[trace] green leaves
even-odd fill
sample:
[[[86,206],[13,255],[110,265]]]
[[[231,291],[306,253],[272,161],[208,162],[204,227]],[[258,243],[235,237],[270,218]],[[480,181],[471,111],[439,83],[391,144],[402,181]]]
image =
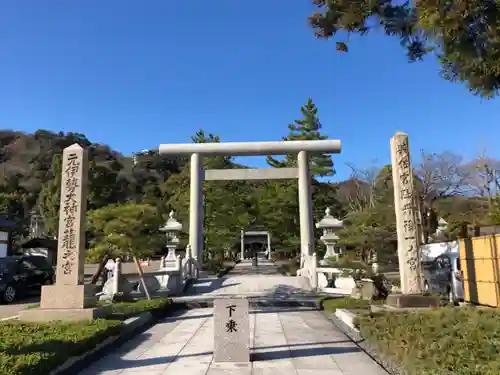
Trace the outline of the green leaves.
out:
[[[109,320],[100,319],[89,322],[74,322],[70,323],[58,322],[53,322],[45,324],[21,323],[21,322],[4,323],[0,325],[0,332],[2,339],[0,346],[0,374],[8,375],[48,374],[71,358],[81,355],[86,352],[93,349],[109,337],[116,335],[120,332],[121,324],[119,320]]]
[[[288,125],[289,132],[288,136],[282,138],[284,141],[297,140],[324,140],[329,138],[319,132],[322,126],[318,115],[318,110],[310,97],[307,102],[300,110],[303,119],[296,120],[293,124]],[[327,154],[319,154],[311,157],[311,175],[320,177],[331,176],[335,174],[332,157]],[[278,168],[281,167],[296,167],[296,155],[287,155],[285,160],[279,160],[267,155],[267,162],[270,166]]]
[[[163,219],[156,208],[152,206],[144,204],[124,204],[120,205],[111,205],[89,212],[87,224],[92,246],[89,250],[89,257],[96,258],[104,254],[108,254],[114,257],[135,256],[139,258],[151,255],[155,250],[159,250],[165,245],[164,238],[159,229],[163,223]]]
[[[492,206],[491,212],[490,213],[490,217],[493,225],[499,225],[500,223],[500,198],[498,195],[494,200]]]
[[[331,38],[342,32],[364,34],[381,26],[386,35],[398,38],[401,45],[406,49],[409,61],[422,60],[425,55],[434,51],[441,65],[443,78],[455,82],[465,82],[471,92],[489,98],[497,96],[500,83],[500,4],[494,0],[449,1],[427,0],[417,0],[413,2],[404,2],[385,0],[312,0],[319,10],[309,17],[309,22],[318,38]],[[337,41],[336,50],[342,52],[348,52],[347,43]]]
[[[336,50],[340,52],[348,52],[348,47],[346,43],[342,42],[336,42]]]
[[[49,180],[43,185],[38,198],[38,204],[41,214],[45,220],[45,228],[48,235],[57,236],[58,232],[58,222],[60,204],[61,186],[61,177],[62,159],[61,154],[57,154],[52,157],[51,171],[52,179]]]
[[[408,375],[454,374],[463,375],[492,375],[500,373],[500,362],[498,355],[500,348],[500,335],[499,314],[495,309],[460,308],[442,308],[418,312],[389,313],[391,312],[365,314],[358,318],[359,329],[363,336],[383,354],[405,369]]]

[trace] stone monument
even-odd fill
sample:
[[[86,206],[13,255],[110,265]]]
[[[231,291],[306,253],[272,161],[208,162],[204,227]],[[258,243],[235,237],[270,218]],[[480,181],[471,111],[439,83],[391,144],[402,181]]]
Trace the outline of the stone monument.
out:
[[[417,198],[413,178],[413,171],[411,164],[408,135],[404,133],[398,133],[390,139],[391,150],[392,174],[394,189],[394,206],[395,206],[398,249],[399,269],[401,281],[401,294],[390,294],[387,299],[387,304],[393,307],[427,307],[438,306],[439,302],[436,298],[422,295],[423,290],[422,271],[420,251],[420,239],[417,215]]]
[[[249,306],[248,299],[244,298],[222,298],[214,300],[214,363],[224,362],[241,363],[250,363],[250,337],[249,314]]]
[[[70,321],[94,319],[106,315],[108,309],[101,307],[96,307],[95,291],[93,285],[84,285],[85,244],[85,232],[88,162],[88,153],[81,146],[75,143],[63,150],[58,242],[56,278],[56,284],[42,286],[40,308],[22,310],[19,316],[20,320],[31,321],[41,321],[64,320]]]
[[[332,257],[337,261],[341,253],[340,247],[336,245],[339,239],[338,235],[334,232],[343,228],[343,222],[335,218],[331,215],[331,211],[329,207],[325,211],[325,215],[317,224],[316,222],[316,227],[323,230],[323,234],[320,239],[326,247],[326,251],[322,261],[319,263],[326,264],[328,259]]]

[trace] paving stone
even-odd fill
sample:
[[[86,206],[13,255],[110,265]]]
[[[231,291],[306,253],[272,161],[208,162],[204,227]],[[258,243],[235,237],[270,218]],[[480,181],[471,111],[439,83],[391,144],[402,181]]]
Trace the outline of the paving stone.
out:
[[[344,373],[339,370],[325,369],[297,369],[296,372],[297,375],[344,375]],[[361,375],[365,373],[363,373],[358,374]]]
[[[296,309],[265,308],[249,312],[249,339],[252,362],[245,365],[234,363],[217,363],[213,362],[214,342],[214,322],[213,309],[200,309],[190,310],[179,317],[161,322],[129,342],[113,353],[103,358],[79,375],[178,375],[343,375],[385,375],[389,374],[328,321],[321,312]]]
[[[246,363],[231,363],[225,362],[227,363],[212,363],[206,375],[252,375],[252,366],[250,363],[244,364]]]

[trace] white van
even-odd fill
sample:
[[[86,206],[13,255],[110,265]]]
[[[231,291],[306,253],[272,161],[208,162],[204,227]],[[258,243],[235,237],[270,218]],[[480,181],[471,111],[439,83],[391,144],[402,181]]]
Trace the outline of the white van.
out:
[[[424,268],[424,289],[429,292],[442,294],[446,295],[450,303],[456,304],[464,300],[464,281],[463,274],[460,263],[459,254],[454,252],[445,253],[438,256]]]

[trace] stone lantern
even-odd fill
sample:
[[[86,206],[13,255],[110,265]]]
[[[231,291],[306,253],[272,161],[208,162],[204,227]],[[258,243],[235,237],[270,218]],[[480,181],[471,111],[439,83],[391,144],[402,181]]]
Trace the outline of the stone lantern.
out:
[[[341,253],[341,249],[337,244],[339,238],[336,232],[344,227],[343,222],[337,219],[332,216],[330,208],[325,209],[325,215],[317,224],[316,222],[316,227],[323,230],[323,234],[320,238],[326,247],[326,252],[322,261],[322,263],[326,263],[327,258],[338,258]]]
[[[172,267],[172,268],[176,266],[177,257],[175,251],[179,243],[178,233],[179,234],[183,227],[182,224],[175,219],[174,211],[171,211],[168,219],[165,224],[159,231],[165,232],[167,240],[167,245],[168,253],[165,259],[165,267]]]
[[[39,212],[35,209],[30,212],[29,238],[40,238],[44,236],[44,227],[43,218]]]

